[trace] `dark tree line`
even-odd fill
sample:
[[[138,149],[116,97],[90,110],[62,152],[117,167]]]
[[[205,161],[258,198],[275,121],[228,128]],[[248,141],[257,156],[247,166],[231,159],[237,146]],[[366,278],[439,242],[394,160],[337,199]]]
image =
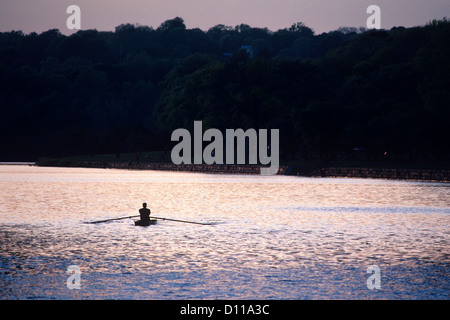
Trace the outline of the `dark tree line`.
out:
[[[164,22],[156,29],[128,24],[118,26],[114,32],[80,31],[70,36],[64,36],[57,30],[27,34],[17,31],[0,33],[0,160],[29,160],[44,156],[55,156],[171,149],[170,133],[178,127],[191,128],[194,120],[203,120],[203,128],[280,128],[281,149],[283,157],[320,155],[321,159],[350,158],[355,150],[364,150],[370,159],[382,159],[390,156],[418,158],[448,159],[450,84],[450,23],[445,20],[432,22],[422,27],[370,31],[345,28],[318,35],[301,23],[275,32],[242,24],[235,27],[218,25],[206,31],[186,28],[181,17]]]

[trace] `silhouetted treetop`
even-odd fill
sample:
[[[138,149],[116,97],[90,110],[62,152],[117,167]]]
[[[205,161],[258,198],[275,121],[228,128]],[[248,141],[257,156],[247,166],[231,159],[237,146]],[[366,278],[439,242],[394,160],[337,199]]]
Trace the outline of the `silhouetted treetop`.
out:
[[[168,20],[164,22],[159,26],[157,30],[161,31],[178,30],[185,30],[186,28],[183,18],[177,17],[176,18],[169,20]]]

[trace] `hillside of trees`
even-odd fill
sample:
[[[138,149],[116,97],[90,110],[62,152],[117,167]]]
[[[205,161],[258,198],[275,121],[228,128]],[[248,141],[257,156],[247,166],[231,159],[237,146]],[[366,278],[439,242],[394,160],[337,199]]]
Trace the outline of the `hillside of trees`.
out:
[[[35,160],[40,157],[164,150],[171,149],[170,133],[177,128],[192,128],[194,120],[203,120],[203,129],[252,128],[280,129],[280,148],[283,159],[319,157],[324,160],[350,159],[357,150],[363,150],[367,159],[380,160],[391,158],[449,160],[450,80],[450,24],[447,20],[433,21],[421,27],[369,31],[350,28],[319,34],[301,23],[276,31],[242,25],[234,27],[218,25],[206,31],[187,29],[181,17],[163,22],[158,28],[126,24],[116,27],[115,32],[81,31],[69,36],[62,35],[58,30],[27,34],[17,31],[0,33],[0,161]]]

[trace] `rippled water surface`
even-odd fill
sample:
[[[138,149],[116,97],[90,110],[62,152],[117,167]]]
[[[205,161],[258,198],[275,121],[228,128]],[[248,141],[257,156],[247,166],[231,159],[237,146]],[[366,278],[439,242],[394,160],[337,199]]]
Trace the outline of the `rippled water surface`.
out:
[[[0,299],[449,299],[449,260],[450,191],[449,184],[440,183],[350,179],[315,179],[279,176],[208,175],[192,173],[65,168],[43,168],[31,166],[0,166]],[[132,218],[98,224],[87,224],[83,222],[135,215],[144,201],[148,202],[154,216],[213,223],[207,226],[165,221],[149,227],[135,227]],[[80,289],[68,290],[66,283],[69,276],[67,269],[71,264],[80,267]],[[372,265],[379,266],[381,288],[370,290],[367,285],[367,268]]]

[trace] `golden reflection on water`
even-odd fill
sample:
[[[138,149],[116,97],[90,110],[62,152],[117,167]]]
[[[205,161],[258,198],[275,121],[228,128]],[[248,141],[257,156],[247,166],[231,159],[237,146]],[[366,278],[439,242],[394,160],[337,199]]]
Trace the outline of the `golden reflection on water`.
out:
[[[325,281],[329,276],[320,273],[317,266],[325,265],[338,271],[343,268],[360,269],[375,264],[386,266],[403,265],[417,261],[449,264],[450,189],[448,184],[354,179],[313,179],[278,176],[273,177],[195,174],[191,173],[64,168],[46,168],[19,166],[0,166],[0,224],[3,264],[7,274],[53,275],[69,264],[79,264],[84,274],[113,274],[134,277],[151,272],[170,274],[167,286],[176,291],[179,285],[174,274],[181,272],[201,272],[206,290],[227,290],[228,281],[238,281],[240,288],[236,297],[249,298],[244,292],[259,285],[239,282],[248,271],[265,288],[270,282],[270,293],[276,297],[288,298],[286,279],[292,279],[301,270],[308,268],[311,281]],[[131,219],[92,225],[82,222],[135,215],[144,201],[148,203],[153,215],[202,222],[218,222],[213,226],[201,226],[165,221],[147,228],[135,228]],[[156,297],[157,290],[148,288]],[[282,275],[271,275],[276,271]],[[56,289],[56,296],[62,294]]]

